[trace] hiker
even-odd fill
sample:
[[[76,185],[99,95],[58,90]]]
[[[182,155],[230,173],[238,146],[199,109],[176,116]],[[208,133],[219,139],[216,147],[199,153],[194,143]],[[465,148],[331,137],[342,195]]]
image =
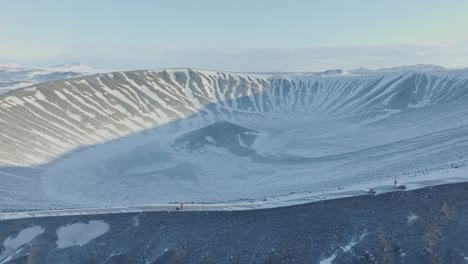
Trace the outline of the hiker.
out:
[[[183,203],[180,203],[180,207],[176,207],[176,210],[182,210],[183,208]]]

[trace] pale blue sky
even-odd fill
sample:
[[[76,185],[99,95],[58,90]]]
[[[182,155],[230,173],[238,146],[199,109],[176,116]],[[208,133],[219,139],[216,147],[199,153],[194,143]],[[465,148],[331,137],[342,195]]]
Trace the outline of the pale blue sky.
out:
[[[131,69],[177,67],[189,67],[241,71],[275,71],[279,70],[300,71],[340,68],[393,66],[403,64],[432,63],[452,67],[468,66],[468,0],[406,0],[380,1],[374,0],[346,1],[330,0],[326,1],[300,0],[279,1],[269,0],[238,0],[234,1],[210,0],[125,0],[0,0],[0,63],[14,62],[27,65],[44,66],[68,60],[76,60],[98,68],[113,69]]]

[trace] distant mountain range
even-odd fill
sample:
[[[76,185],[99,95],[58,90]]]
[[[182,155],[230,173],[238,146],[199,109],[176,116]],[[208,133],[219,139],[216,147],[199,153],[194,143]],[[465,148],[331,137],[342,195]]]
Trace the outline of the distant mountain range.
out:
[[[79,62],[73,61],[69,61],[71,62],[67,62],[60,64],[55,65],[50,68],[50,70],[61,71],[68,71],[86,73],[91,73],[98,72],[97,70],[87,65],[83,64]]]
[[[48,68],[36,68],[26,67],[16,64],[0,64],[0,94],[8,92],[16,89],[43,82],[64,79],[78,77],[99,72],[99,71],[92,68],[79,62],[67,62],[62,64],[52,66]]]
[[[16,64],[0,64],[0,94],[2,94],[16,89],[44,82],[77,77],[99,73],[104,73],[105,71],[95,69],[89,66],[76,61],[70,61],[48,67],[26,67]],[[317,72],[275,72],[275,74],[299,75],[330,76],[379,74],[388,73],[419,72],[431,72],[468,71],[468,68],[464,69],[448,69],[442,66],[426,64],[417,64],[417,65],[393,67],[376,69],[360,68],[348,71],[340,69],[334,69]]]
[[[311,72],[273,72],[279,74],[290,74],[324,76],[332,76],[358,74],[356,75],[369,74],[397,73],[414,72],[414,73],[435,72],[448,72],[459,71],[464,72],[468,71],[468,68],[462,68],[456,69],[446,68],[442,66],[429,64],[417,64],[415,65],[406,65],[394,67],[383,68],[375,69],[363,68],[363,67],[355,69],[349,70],[337,69],[333,69],[321,71]],[[257,72],[260,73],[273,73],[271,72]]]
[[[356,74],[367,73],[389,73],[396,72],[394,73],[403,72],[425,72],[442,71],[446,71],[450,70],[446,68],[441,66],[436,65],[424,64],[416,64],[418,65],[403,66],[375,69],[359,68],[348,72]]]

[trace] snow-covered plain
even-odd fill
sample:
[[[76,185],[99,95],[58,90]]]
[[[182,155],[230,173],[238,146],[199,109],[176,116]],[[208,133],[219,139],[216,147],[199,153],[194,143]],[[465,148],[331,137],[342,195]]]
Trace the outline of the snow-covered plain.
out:
[[[56,243],[58,248],[62,249],[67,248],[73,246],[84,246],[92,240],[108,232],[110,228],[109,224],[102,221],[97,220],[93,220],[86,223],[77,223],[71,224],[61,227],[57,229],[57,237],[58,239]]]
[[[444,183],[467,180],[468,122],[468,72],[463,70],[439,70],[419,72],[381,72],[327,75],[305,74],[247,74],[180,69],[105,74],[42,84],[0,97],[0,122],[6,125],[0,128],[0,176],[4,179],[0,194],[0,205],[8,210],[25,209],[119,207],[177,202],[216,203],[223,209],[234,209],[236,204],[254,203],[254,207],[270,207],[366,193],[370,187],[378,192],[392,191],[395,179],[409,189]]]
[[[44,228],[40,226],[32,226],[21,231],[17,236],[13,237],[8,237],[3,243],[3,251],[0,252],[0,264],[6,263],[10,261],[22,248],[22,246],[30,242],[40,235],[45,232]]]
[[[14,90],[36,84],[37,83],[83,76],[99,72],[99,71],[81,63],[77,62],[69,62],[58,65],[48,68],[32,68],[14,64],[0,64],[0,94],[6,93]]]

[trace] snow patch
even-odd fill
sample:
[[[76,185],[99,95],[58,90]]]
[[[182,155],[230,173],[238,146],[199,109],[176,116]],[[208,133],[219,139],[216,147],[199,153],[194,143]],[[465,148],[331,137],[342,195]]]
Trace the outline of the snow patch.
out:
[[[57,229],[57,235],[58,239],[56,243],[58,248],[62,249],[67,248],[73,246],[78,246],[82,247],[88,243],[92,240],[108,232],[110,228],[109,224],[99,220],[93,220],[86,223],[78,223],[65,226],[61,227]]]
[[[408,225],[412,224],[412,223],[418,219],[419,219],[419,216],[415,215],[417,214],[412,213],[408,216],[407,217],[407,221]]]
[[[45,229],[41,226],[35,226],[24,229],[20,232],[15,238],[9,237],[4,241],[4,250],[2,254],[0,254],[0,264],[8,262],[17,252],[22,246],[30,242],[43,233],[44,233]]]
[[[332,264],[337,255],[336,254],[335,252],[334,254],[329,257],[325,259],[320,261],[319,263],[322,264]]]
[[[216,140],[214,139],[212,138],[214,137],[208,136],[204,138],[206,139],[205,140],[210,143],[214,143],[212,144],[216,143]]]
[[[140,222],[139,219],[139,215],[138,215],[132,218],[132,225],[135,227],[139,226]]]
[[[336,252],[329,257],[319,262],[321,264],[332,264],[335,259],[336,258],[338,253],[346,253],[352,250],[353,247],[357,244],[362,241],[362,240],[367,234],[368,233],[364,233],[356,240],[357,239],[352,239],[350,243],[342,247]]]

